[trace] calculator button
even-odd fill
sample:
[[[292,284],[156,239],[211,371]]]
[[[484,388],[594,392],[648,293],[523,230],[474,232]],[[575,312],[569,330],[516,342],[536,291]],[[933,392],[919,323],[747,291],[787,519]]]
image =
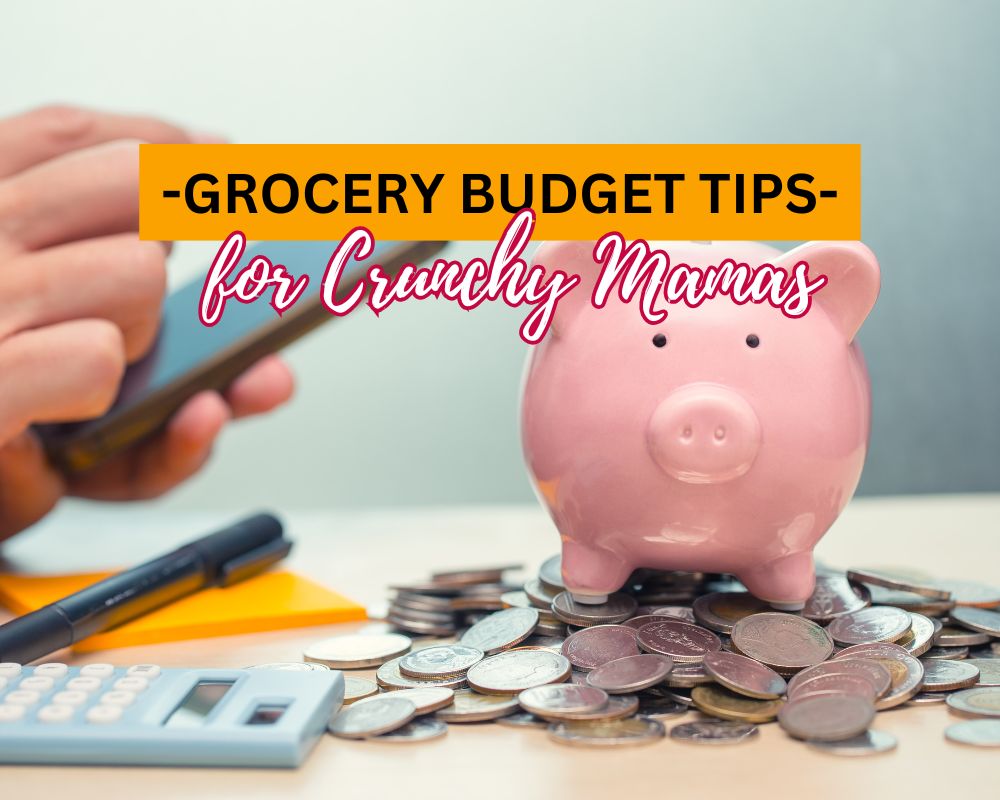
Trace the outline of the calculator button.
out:
[[[57,692],[51,699],[51,703],[59,705],[78,706],[87,702],[88,698],[88,693],[83,691],[72,690]]]
[[[61,663],[52,662],[40,664],[36,666],[33,671],[33,675],[49,677],[57,680],[66,676],[68,672],[68,665]]]
[[[97,724],[105,724],[117,722],[121,717],[123,713],[123,709],[119,706],[102,704],[89,708],[84,717],[88,723]]]
[[[21,664],[6,662],[4,663],[0,663],[0,677],[11,679],[18,677],[22,670]]]
[[[158,677],[161,673],[161,669],[158,665],[150,664],[139,664],[128,668],[126,674],[132,677],[140,677],[150,681]]]
[[[4,698],[6,703],[21,706],[31,706],[38,702],[40,698],[40,692],[29,690],[22,690],[18,689],[10,692]]]
[[[114,683],[114,689],[138,693],[145,691],[150,686],[146,679],[139,677],[125,677],[118,680]]]
[[[129,706],[135,701],[136,696],[132,691],[119,690],[106,692],[100,699],[100,703],[116,706]]]
[[[48,705],[41,708],[37,714],[37,718],[40,722],[47,723],[62,723],[70,721],[73,717],[76,710],[73,706],[65,705]]]
[[[66,689],[87,692],[95,691],[101,687],[102,683],[101,679],[96,677],[76,677],[69,680],[66,684]]]
[[[21,720],[24,716],[25,712],[25,708],[19,705],[3,704],[0,707],[0,724],[7,722],[15,722]]]
[[[37,676],[24,677],[20,682],[19,688],[39,692],[46,692],[52,689],[54,682],[51,677]]]
[[[102,679],[110,677],[114,672],[114,666],[110,664],[90,664],[83,666],[80,670],[80,675],[86,677],[94,677]]]

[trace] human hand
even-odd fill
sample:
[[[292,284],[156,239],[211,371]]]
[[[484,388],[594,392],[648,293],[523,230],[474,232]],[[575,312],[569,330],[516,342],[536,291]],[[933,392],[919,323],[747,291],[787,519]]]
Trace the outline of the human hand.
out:
[[[196,472],[209,456],[215,438],[229,419],[266,412],[288,400],[294,384],[288,368],[276,357],[266,357],[235,381],[225,393],[203,392],[190,399],[171,419],[163,433],[79,477],[68,478],[49,466],[31,424],[81,420],[103,415],[115,398],[125,366],[145,354],[155,339],[166,282],[166,244],[138,240],[138,143],[217,141],[151,118],[123,116],[65,107],[48,107],[0,121],[0,540],[39,520],[66,494],[110,500],[151,498],[166,491]]]

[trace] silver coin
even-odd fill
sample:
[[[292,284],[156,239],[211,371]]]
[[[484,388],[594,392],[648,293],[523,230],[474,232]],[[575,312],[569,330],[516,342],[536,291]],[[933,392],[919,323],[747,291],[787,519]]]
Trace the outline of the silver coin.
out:
[[[414,609],[442,613],[448,613],[452,611],[452,598],[411,592],[399,591],[391,599],[391,604]]]
[[[949,695],[945,701],[952,711],[963,716],[982,717],[1000,717],[1000,688],[984,687],[980,687],[963,690]]]
[[[685,663],[700,662],[707,653],[721,650],[721,642],[717,635],[705,628],[678,620],[670,620],[645,624],[635,633],[640,648],[646,652],[670,656],[675,661]]]
[[[619,625],[596,625],[571,634],[564,642],[561,648],[562,653],[576,669],[584,671],[594,669],[604,664],[627,656],[639,654],[639,648],[636,642],[636,632],[627,626]]]
[[[885,695],[892,686],[892,675],[884,665],[876,661],[868,659],[844,657],[836,659],[819,664],[801,671],[794,676],[789,683],[788,688],[789,697],[795,694],[802,684],[820,676],[849,674],[858,676],[866,680],[871,688],[871,695],[873,699]]]
[[[654,622],[669,621],[683,621],[692,624],[698,624],[692,619],[688,619],[676,614],[643,614],[631,618],[620,624],[636,630],[646,624]]]
[[[408,637],[400,634],[354,634],[333,637],[309,645],[304,652],[305,661],[323,664],[330,668],[347,669],[365,668],[380,665],[409,651],[413,641]]]
[[[517,646],[520,647],[537,647],[546,648],[557,652],[561,652],[561,648],[565,641],[565,637],[555,636],[543,636],[536,633]]]
[[[534,607],[525,592],[520,590],[516,590],[507,592],[500,596],[500,600],[505,608],[517,607],[520,608],[529,608]]]
[[[972,687],[977,684],[980,674],[979,668],[964,661],[935,660],[924,663],[924,679],[920,691],[935,692],[947,692]]]
[[[538,686],[521,692],[518,696],[518,702],[523,709],[539,717],[556,719],[571,718],[575,715],[598,710],[608,705],[609,695],[602,690],[591,686],[561,683],[561,684]]]
[[[977,631],[972,631],[967,628],[945,625],[935,633],[933,640],[934,645],[945,648],[952,647],[964,647],[975,646],[988,643],[991,637],[987,634]]]
[[[422,610],[400,605],[394,602],[390,605],[386,615],[415,622],[422,622],[445,627],[453,627],[455,623],[455,616],[453,612],[443,612]]]
[[[665,735],[665,730],[662,724],[657,721],[633,717],[618,720],[584,721],[563,721],[551,724],[548,729],[550,738],[560,743],[582,746],[619,746],[634,745],[654,742]]]
[[[847,577],[851,580],[856,582],[880,587],[888,589],[903,591],[922,596],[934,600],[951,600],[951,594],[949,590],[933,586],[925,585],[889,573],[860,569],[853,569],[847,571]]]
[[[802,616],[816,622],[825,623],[837,617],[857,611],[871,604],[871,594],[863,584],[851,583],[847,576],[842,573],[817,573],[814,591],[801,611]]]
[[[603,690],[611,694],[619,694],[637,692],[663,682],[673,666],[672,659],[666,656],[650,654],[641,654],[623,657],[606,663],[589,672],[586,680],[589,685]]]
[[[639,707],[639,701],[637,695],[614,695],[608,697],[607,704],[595,710],[559,714],[543,713],[537,714],[551,721],[557,721],[561,719],[568,719],[586,721],[608,720],[625,718],[635,715]],[[581,688],[593,688],[585,686]]]
[[[530,636],[538,624],[538,611],[533,608],[515,608],[506,609],[493,613],[467,630],[462,636],[460,644],[480,650],[487,655],[491,655],[514,646]]]
[[[761,699],[774,699],[780,697],[786,691],[786,681],[776,672],[763,664],[741,655],[720,651],[706,654],[702,664],[706,673],[727,689],[749,697]]]
[[[866,731],[875,715],[875,709],[868,700],[857,696],[838,693],[827,695],[814,695],[788,702],[778,711],[778,721],[783,730],[795,738],[811,741],[835,741],[852,738]]]
[[[463,674],[470,667],[484,658],[484,653],[479,649],[459,644],[452,645],[438,645],[413,651],[402,657],[399,664],[401,673],[406,676],[421,679],[440,679]]]
[[[643,606],[642,614],[653,616],[663,616],[681,619],[683,621],[693,624],[698,624],[690,607],[673,605],[667,605],[665,606]],[[629,620],[622,624],[627,624],[632,621]],[[639,608],[636,612],[639,613]]]
[[[549,623],[543,620],[540,615],[538,624],[532,636],[557,637],[563,639],[568,635],[568,630],[565,624],[558,620],[554,623]]]
[[[805,668],[825,661],[833,651],[833,643],[826,630],[814,622],[791,614],[774,612],[768,612],[748,616],[740,620],[733,629],[732,644],[740,653],[768,666],[781,674],[791,674]]]
[[[756,725],[732,721],[714,720],[700,720],[674,726],[670,731],[671,738],[675,740],[700,744],[720,745],[736,744],[748,741],[758,736],[758,729]]]
[[[848,645],[893,642],[902,637],[910,630],[913,623],[909,613],[901,609],[885,606],[875,606],[862,609],[835,619],[826,627],[827,632],[837,644]]]
[[[877,710],[883,710],[897,706],[907,701],[920,691],[923,682],[924,670],[922,662],[908,654],[904,648],[891,643],[875,643],[864,645],[858,645],[846,648],[835,656],[834,661],[857,658],[877,661],[891,674],[891,685],[889,691],[877,700],[875,706]]]
[[[986,658],[970,658],[965,663],[975,666],[981,672],[976,685],[983,687],[1000,687],[1000,659]]]
[[[620,623],[633,616],[638,604],[634,597],[621,593],[612,593],[603,604],[580,603],[574,600],[569,592],[564,591],[556,595],[552,603],[552,611],[561,620],[572,625],[589,626]]]
[[[415,716],[416,706],[408,700],[387,695],[350,705],[335,715],[329,724],[329,730],[333,735],[343,738],[367,738],[390,732],[403,726]]]
[[[866,586],[870,593],[872,604],[896,607],[912,612],[917,612],[933,617],[946,613],[955,606],[954,600],[933,600],[913,593],[895,590],[885,589],[874,585]]]
[[[482,693],[517,694],[526,689],[547,684],[563,682],[569,677],[572,670],[570,662],[563,656],[545,649],[508,651],[487,658],[473,666],[468,672],[466,677],[471,688]]]
[[[941,692],[919,692],[907,701],[907,705],[930,705],[942,703],[946,702],[947,693]]]
[[[392,697],[398,697],[406,699],[413,703],[416,708],[416,716],[428,714],[452,704],[455,692],[451,689],[442,687],[422,687],[424,688],[402,689],[391,692]],[[357,700],[357,704],[372,702],[387,695],[384,694]]]
[[[457,570],[437,572],[431,575],[432,584],[450,587],[462,587],[470,585],[498,583],[502,581],[503,572],[523,569],[523,565],[517,564],[503,564],[505,565],[472,568]]]
[[[413,619],[412,617],[405,617],[395,613],[389,613],[386,619],[392,625],[394,629],[418,636],[436,636],[443,637],[455,635],[457,628],[454,624],[446,625]]]
[[[447,725],[442,721],[431,716],[416,717],[405,725],[395,731],[370,738],[370,741],[389,743],[402,743],[421,742],[439,738],[447,734]]]
[[[922,660],[926,661],[935,660],[962,660],[968,657],[970,652],[970,647],[936,647],[931,648],[922,655]]]
[[[559,592],[551,592],[545,584],[539,579],[531,579],[524,584],[524,593],[530,604],[534,606],[547,611],[551,611],[552,603],[555,597]]]
[[[330,668],[324,664],[319,663],[301,662],[275,662],[249,666],[244,669],[279,671],[329,671]]]
[[[974,607],[956,607],[949,615],[951,621],[955,622],[973,631],[979,632],[994,637],[1000,637],[1000,612]]]
[[[493,720],[519,710],[517,698],[509,695],[486,694],[466,689],[455,691],[452,704],[442,709],[437,712],[438,718],[450,723],[461,723]]]
[[[817,675],[796,685],[794,689],[790,688],[788,692],[788,700],[791,701],[817,694],[843,693],[862,697],[874,704],[877,697],[876,690],[867,676],[844,672],[829,673]]]
[[[402,674],[399,668],[401,658],[397,658],[385,663],[379,667],[376,673],[376,680],[379,686],[389,691],[414,688],[433,687],[439,687],[457,689],[464,687],[468,684],[464,675],[454,676],[437,680],[411,678]]]
[[[379,691],[379,686],[373,681],[367,679],[344,675],[344,679],[345,685],[343,705],[349,705],[364,698],[376,695]]]
[[[912,621],[911,630],[895,642],[917,658],[927,652],[932,646],[934,637],[941,623],[916,612],[909,612]]]
[[[949,740],[956,743],[981,747],[1000,747],[1000,720],[986,719],[979,719],[954,724],[945,729],[945,737]]]
[[[1000,588],[990,585],[974,581],[954,580],[939,581],[935,580],[933,585],[950,592],[952,601],[959,606],[974,606],[988,608],[994,608],[1000,606]]]
[[[690,688],[712,683],[714,679],[706,671],[701,663],[682,663],[674,665],[666,680],[666,685],[671,688]]]
[[[554,555],[546,560],[540,567],[538,577],[547,587],[550,593],[557,594],[565,590],[565,586],[562,575],[561,566],[561,555]]]
[[[547,729],[550,723],[548,721],[535,716],[527,712],[520,711],[502,717],[496,720],[496,723],[508,727],[522,727],[542,729]]]
[[[879,754],[894,750],[897,746],[897,741],[895,737],[883,731],[869,730],[851,738],[841,740],[824,742],[816,741],[807,741],[807,745],[813,749],[839,756],[863,756]]]

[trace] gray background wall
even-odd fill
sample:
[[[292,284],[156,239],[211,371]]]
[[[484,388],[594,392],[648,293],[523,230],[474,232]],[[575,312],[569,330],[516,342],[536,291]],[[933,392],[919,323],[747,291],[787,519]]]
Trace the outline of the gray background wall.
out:
[[[992,2],[745,2],[367,2],[175,2],[159,5],[116,2],[35,2],[5,9],[0,42],[0,114],[54,100],[162,115],[245,142],[857,142],[863,145],[864,237],[883,263],[883,294],[861,336],[875,387],[874,436],[861,491],[892,493],[998,489],[1000,341],[994,298],[1000,290],[1000,173],[997,156],[1000,5]],[[519,377],[525,349],[515,333],[521,314],[499,305],[465,313],[446,303],[408,303],[376,319],[366,311],[330,326],[288,351],[301,383],[295,403],[269,419],[242,424],[226,434],[208,470],[159,505],[189,508],[264,504],[277,507],[525,501],[532,497],[521,466],[516,424]],[[213,244],[180,244],[172,280],[202,274]],[[486,248],[483,244],[453,244],[453,256],[466,258]]]

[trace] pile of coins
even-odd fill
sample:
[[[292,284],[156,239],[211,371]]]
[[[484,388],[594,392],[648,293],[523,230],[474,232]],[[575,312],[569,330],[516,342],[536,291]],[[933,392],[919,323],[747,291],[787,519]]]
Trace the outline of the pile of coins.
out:
[[[944,735],[953,742],[1000,747],[1000,611],[1000,590],[984,585],[908,578],[867,570],[818,570],[815,592],[800,613],[779,612],[751,595],[729,575],[639,570],[622,590],[596,605],[576,601],[562,583],[559,556],[547,559],[536,576],[519,586],[503,580],[516,566],[434,574],[427,582],[395,587],[383,629],[319,641],[304,653],[309,668],[376,669],[375,681],[347,675],[345,705],[329,725],[333,735],[379,741],[417,741],[443,736],[450,724],[493,721],[506,726],[545,729],[554,741],[569,744],[614,746],[655,741],[668,735],[663,721],[694,711],[698,717],[670,727],[671,740],[716,744],[752,741],[760,725],[774,721],[791,737],[828,753],[852,755],[886,752],[897,745],[890,733],[869,729],[877,713],[901,705],[943,703],[955,714],[971,719],[949,726]],[[451,638],[413,647],[413,635]]]

